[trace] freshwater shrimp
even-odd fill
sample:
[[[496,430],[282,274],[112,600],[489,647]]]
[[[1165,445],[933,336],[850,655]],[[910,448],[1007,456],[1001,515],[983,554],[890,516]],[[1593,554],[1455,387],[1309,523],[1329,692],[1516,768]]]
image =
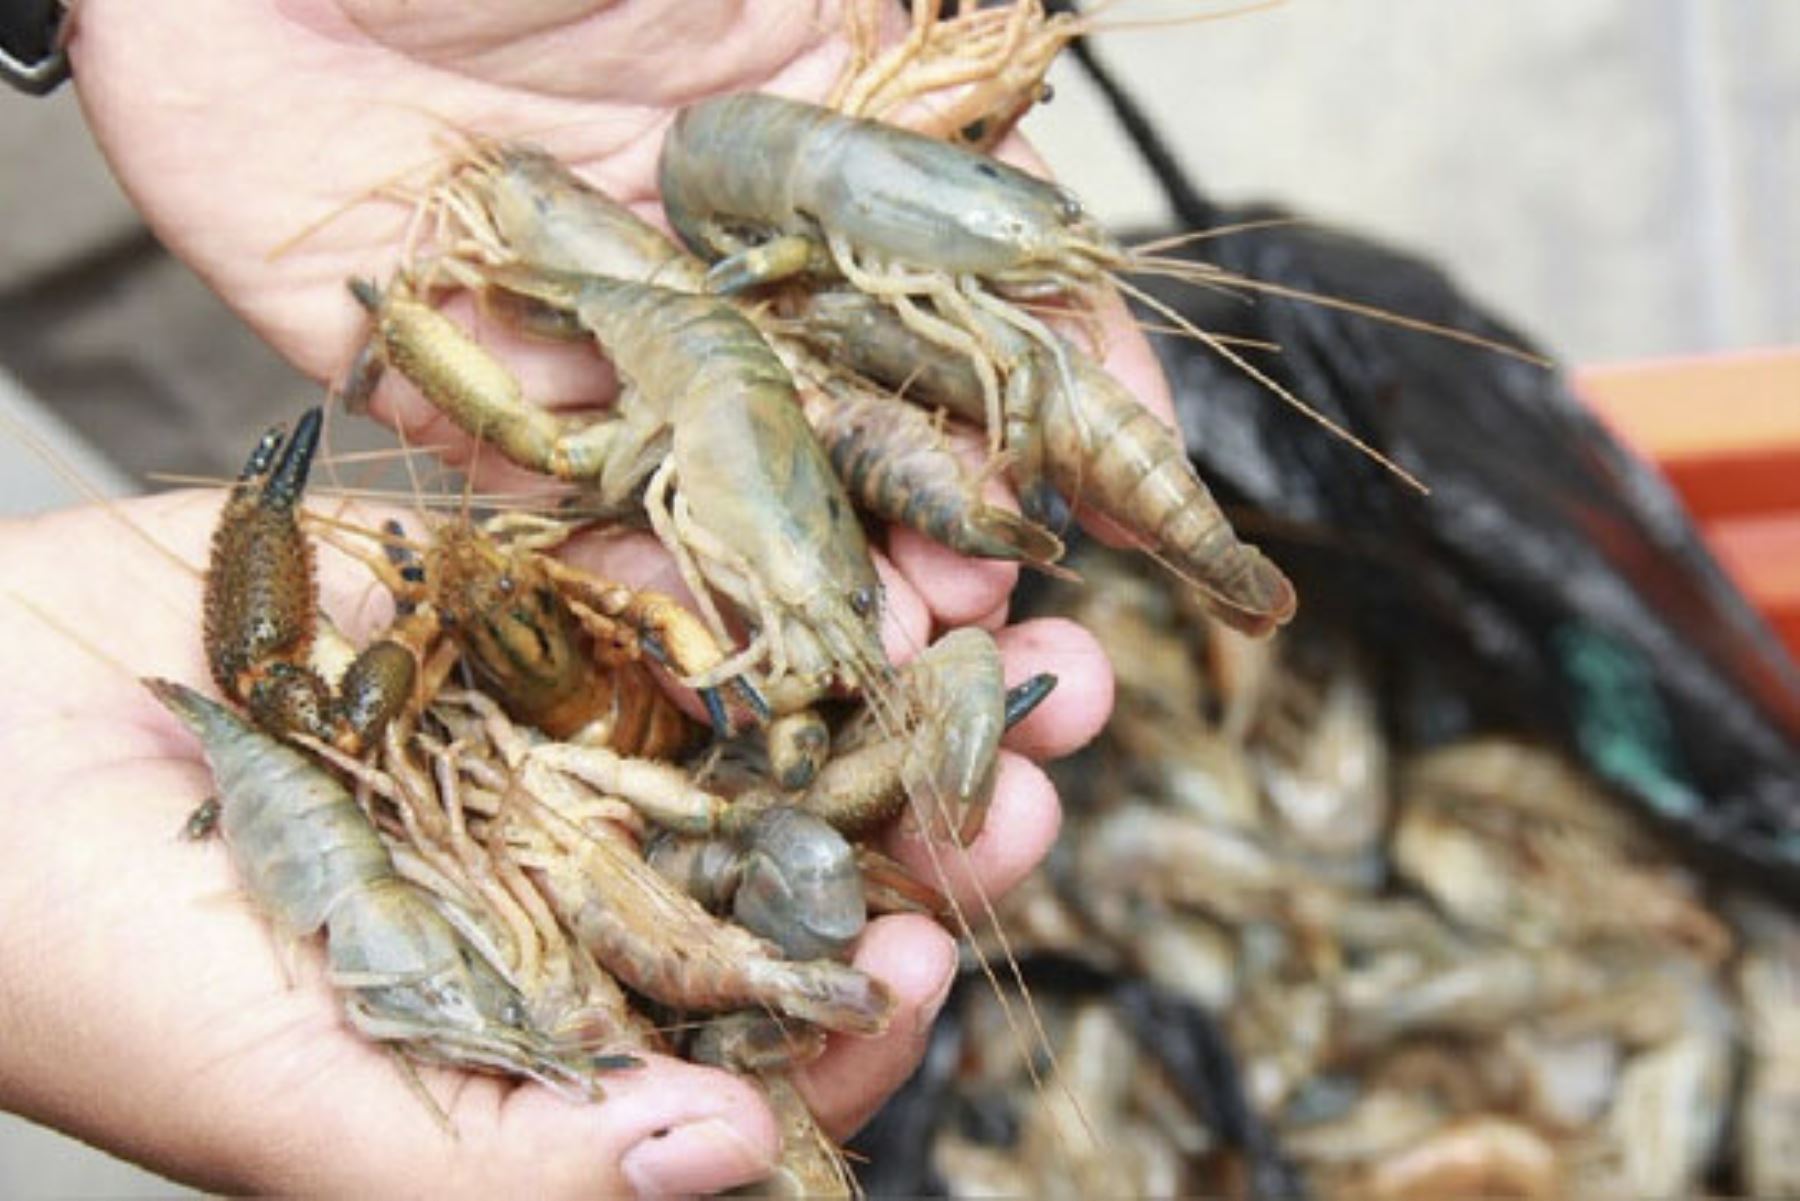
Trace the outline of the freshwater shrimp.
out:
[[[796,961],[783,958],[778,947],[740,927],[716,918],[648,864],[630,837],[609,816],[568,800],[573,786],[640,804],[659,801],[671,810],[725,808],[727,803],[698,789],[685,774],[669,765],[627,760],[596,749],[528,741],[489,698],[473,693],[461,696],[493,743],[493,760],[504,765],[509,802],[502,831],[516,861],[528,868],[562,922],[608,971],[637,992],[678,1009],[701,1012],[760,1006],[832,1029],[861,1034],[880,1033],[891,1015],[895,1000],[886,984],[830,959]]]
[[[466,431],[488,437],[515,462],[592,486],[603,509],[624,508],[641,491],[651,522],[722,641],[730,634],[708,598],[707,584],[731,599],[758,631],[751,647],[694,684],[707,687],[760,662],[765,694],[778,713],[802,709],[837,684],[877,692],[893,672],[878,639],[881,587],[854,511],[799,410],[790,377],[750,322],[724,301],[622,281],[502,266],[479,273],[488,288],[510,297],[534,330],[564,337],[586,330],[598,340],[625,380],[617,416],[566,432],[552,415],[525,402],[510,374],[446,319],[395,287],[376,302],[374,340],[396,367]],[[464,362],[477,354],[487,359],[479,373],[466,370]]]
[[[558,1046],[529,1023],[520,997],[456,930],[427,895],[399,876],[381,839],[348,790],[308,757],[256,730],[228,710],[176,682],[148,679],[145,686],[199,738],[220,790],[220,826],[240,880],[281,932],[298,938],[324,930],[330,979],[345,995],[345,1010],[352,1026],[368,1038],[396,1044],[408,1054],[431,1062],[523,1075],[566,1093],[598,1094],[594,1073],[602,1066],[623,1066],[626,1060],[575,1053]]]
[[[439,900],[447,917],[521,995],[532,1024],[562,1043],[643,1051],[663,1048],[657,1032],[633,1010],[621,987],[565,932],[496,833],[499,805],[470,777],[482,775],[479,749],[457,742],[447,745],[402,720],[388,726],[377,764],[368,764],[323,746],[318,753],[359,785],[358,802],[385,838],[398,874]],[[446,706],[436,703],[427,715],[435,728]]]
[[[865,511],[916,530],[962,554],[1048,564],[1060,557],[1061,544],[1047,529],[981,499],[979,479],[970,476],[931,423],[814,362],[787,330],[755,312],[750,314],[792,374],[809,421],[845,485]],[[527,144],[479,142],[427,201],[451,214],[463,229],[454,246],[492,262],[613,277],[695,293],[705,292],[706,265],[599,189],[590,186],[545,152]]]
[[[881,8],[861,0],[846,7],[846,30],[853,53],[827,99],[827,106],[849,116],[892,121],[894,110],[924,94],[960,89],[952,99],[934,95],[935,105],[900,122],[927,136],[953,139],[980,150],[989,149],[1003,137],[1033,104],[1048,98],[1050,90],[1043,77],[1065,45],[1093,28],[1093,20],[1072,12],[1048,13],[1041,0],[1022,0],[1003,6],[971,5],[948,20],[942,16],[942,0],[919,0],[911,5],[912,21],[907,37],[883,53],[876,54]]]
[[[469,150],[425,201],[427,207],[441,209],[461,228],[451,250],[469,253],[496,264],[512,262],[535,268],[598,275],[695,293],[705,292],[706,264],[605,192],[583,180],[559,160],[533,144],[475,138]]]
[[[977,318],[993,339],[1008,344],[1017,368],[1007,393],[1034,394],[1037,400],[1008,401],[1005,419],[1011,470],[1028,513],[1045,510],[1048,489],[1115,523],[1143,542],[1159,563],[1195,587],[1211,614],[1241,632],[1260,637],[1292,618],[1297,606],[1295,591],[1283,573],[1254,547],[1241,541],[1189,459],[1177,433],[1159,420],[1087,354],[1064,342],[1063,350],[1073,387],[1041,386],[1048,370],[1032,347],[1004,325]],[[987,420],[980,382],[968,357],[921,336],[875,299],[839,289],[797,301],[793,326],[798,336],[835,361],[863,375],[972,422]]]
[[[279,734],[303,733],[355,754],[361,751],[411,698],[421,652],[417,632],[401,625],[355,657],[335,691],[310,661],[319,621],[312,549],[300,528],[298,508],[321,428],[322,412],[314,407],[297,422],[291,438],[280,426],[265,434],[252,452],[223,509],[212,542],[204,592],[204,641],[212,677],[222,692],[244,704],[258,724]]]
[[[861,508],[888,522],[913,528],[958,553],[976,557],[1024,561],[1043,567],[1059,561],[1064,550],[1060,538],[1039,523],[987,502],[980,496],[984,477],[970,474],[945,438],[940,424],[920,409],[901,404],[841,377],[827,377],[801,390],[804,412],[844,483]]]
[[[1035,709],[1056,685],[1055,676],[1037,675],[1009,692],[1003,683],[999,650],[991,635],[976,627],[964,627],[945,634],[903,669],[899,688],[916,725],[898,735],[866,711],[838,736],[836,755],[819,774],[805,800],[808,807],[854,838],[896,817],[909,797],[928,797],[956,818],[957,839],[965,846],[979,835],[993,790],[1001,735]]]
[[[930,138],[767,94],[740,94],[701,102],[681,110],[664,141],[658,175],[665,211],[684,241],[714,262],[707,279],[719,291],[733,292],[801,274],[840,275],[862,292],[883,298],[920,335],[967,355],[979,376],[991,436],[1003,429],[1000,368],[1012,356],[986,333],[987,319],[1022,332],[1050,351],[1065,387],[1072,386],[1060,343],[1043,322],[1012,303],[1091,293],[1106,276],[1100,261],[1119,257],[1072,193],[981,156]]]
[[[622,755],[654,759],[670,758],[694,742],[695,726],[657,683],[644,659],[649,658],[682,675],[698,675],[718,665],[726,656],[704,625],[671,597],[605,580],[541,553],[566,539],[570,528],[560,523],[502,515],[479,527],[460,521],[437,530],[415,572],[381,573],[405,611],[428,613],[429,624],[451,636],[465,661],[514,716],[557,740],[609,747]],[[704,688],[700,694],[716,731],[729,730],[731,721],[718,689]],[[735,680],[748,704],[761,706],[761,699],[748,684]]]
[[[727,291],[810,269],[834,270],[872,294],[931,297],[948,313],[965,311],[961,288],[972,305],[996,298],[1041,299],[1090,290],[1127,254],[1094,224],[1072,192],[997,161],[918,134],[773,95],[746,93],[704,100],[681,110],[665,140],[659,167],[661,193],[671,222],[691,248],[715,261],[709,277]]]

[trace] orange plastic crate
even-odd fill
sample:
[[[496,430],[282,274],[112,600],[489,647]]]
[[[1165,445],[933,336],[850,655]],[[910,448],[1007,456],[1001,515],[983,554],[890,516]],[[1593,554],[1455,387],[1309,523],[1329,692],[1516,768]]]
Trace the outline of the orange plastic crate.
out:
[[[1723,567],[1768,620],[1796,659],[1800,661],[1800,349],[1786,349],[1716,358],[1590,368],[1577,372],[1577,388],[1600,416],[1632,447],[1658,463],[1684,500]]]

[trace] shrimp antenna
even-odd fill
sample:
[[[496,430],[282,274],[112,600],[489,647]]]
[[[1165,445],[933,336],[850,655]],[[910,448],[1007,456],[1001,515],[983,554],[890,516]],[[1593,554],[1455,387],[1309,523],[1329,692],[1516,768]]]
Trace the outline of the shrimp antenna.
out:
[[[998,974],[984,954],[975,954],[980,972],[993,993],[1012,1037],[1023,1047],[1029,1043],[1026,1026],[1047,1063],[1050,1076],[1074,1110],[1091,1142],[1099,1146],[1099,1134],[1068,1082],[996,906],[977,873],[971,868],[965,876],[975,898],[983,925],[992,931],[1007,964],[1007,973],[1018,990],[1026,1021],[1022,1026]],[[947,800],[927,776],[917,789],[906,787],[907,801],[919,825],[920,841],[934,874],[944,886],[944,898],[958,934],[973,945],[977,934],[967,906],[959,901],[932,830],[940,827],[947,833],[952,848],[966,866],[970,862],[969,848],[962,835],[960,821],[950,813]],[[865,689],[867,699],[883,731],[893,736],[902,735],[911,705],[897,704],[878,689]],[[1030,1053],[1023,1057],[1028,1074],[1037,1090],[1045,1090],[1045,1077]]]
[[[1098,34],[1165,29],[1238,18],[1284,6],[1288,0],[1260,0],[1210,12],[1198,12],[1180,16],[1112,21],[1102,23],[1092,22],[1093,16],[1113,5],[1117,0],[1109,0],[1093,7],[1086,19],[1090,22],[1085,29],[1088,34]],[[1052,13],[1067,12],[1076,15],[1076,6],[1068,0],[1047,0],[1046,9]]]
[[[1133,257],[1148,252],[1157,252],[1259,230],[1302,226],[1312,224],[1301,217],[1283,216],[1214,225],[1147,241],[1128,248]]]
[[[1136,262],[1147,273],[1161,274],[1187,282],[1223,286],[1220,282],[1259,293],[1302,302],[1371,319],[1388,325],[1472,346],[1547,369],[1555,366],[1551,360],[1530,350],[1496,339],[1443,324],[1406,316],[1387,309],[1290,286],[1260,280],[1209,264],[1201,264],[1152,256]]]
[[[1115,282],[1120,289],[1170,320],[1185,333],[1197,339],[1243,373],[1312,421],[1360,451],[1422,495],[1429,495],[1429,488],[1419,479],[1367,442],[1321,413],[1211,334],[1199,328],[1173,308],[1142,289],[1118,278]]]

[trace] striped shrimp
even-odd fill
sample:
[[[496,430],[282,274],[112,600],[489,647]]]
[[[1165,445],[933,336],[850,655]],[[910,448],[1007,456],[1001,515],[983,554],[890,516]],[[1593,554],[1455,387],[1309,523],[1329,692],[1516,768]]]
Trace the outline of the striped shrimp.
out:
[[[1293,587],[1277,566],[1240,539],[1188,459],[1179,438],[1090,357],[1073,346],[1064,347],[1075,388],[1047,388],[1030,419],[1008,426],[1016,463],[1043,486],[1021,488],[1028,510],[1042,506],[1044,492],[1051,488],[1137,537],[1159,562],[1196,588],[1210,613],[1241,632],[1262,636],[1291,618],[1297,605]],[[842,289],[818,294],[802,303],[792,324],[822,354],[855,371],[972,421],[982,419],[980,384],[967,358],[918,335],[888,308],[872,298]],[[992,324],[989,332],[1016,344],[1018,335]]]
[[[422,1061],[522,1075],[569,1094],[595,1095],[597,1069],[631,1062],[562,1048],[531,1024],[521,998],[459,932],[430,896],[400,876],[379,835],[346,787],[307,756],[250,726],[232,712],[176,682],[146,679],[149,690],[199,738],[220,790],[218,822],[243,885],[282,933],[300,938],[324,930],[330,980],[343,994],[350,1024],[368,1038],[393,1044]]]
[[[985,502],[980,495],[984,476],[970,473],[948,441],[940,424],[919,408],[897,403],[852,379],[833,374],[801,390],[805,414],[860,508],[886,521],[909,527],[961,554],[1048,566],[1062,559],[1062,541],[1047,528],[1019,514]]]

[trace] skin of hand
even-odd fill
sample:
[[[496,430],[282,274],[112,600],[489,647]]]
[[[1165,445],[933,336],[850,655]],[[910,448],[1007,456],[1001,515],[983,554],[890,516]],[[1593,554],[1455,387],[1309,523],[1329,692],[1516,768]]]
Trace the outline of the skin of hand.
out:
[[[291,986],[260,918],[232,895],[230,869],[217,849],[179,844],[172,832],[209,787],[195,746],[134,682],[147,673],[203,684],[196,571],[217,500],[168,498],[132,506],[132,522],[178,552],[181,567],[148,551],[140,534],[92,510],[6,529],[7,624],[40,633],[14,654],[19,729],[54,733],[19,752],[39,769],[12,802],[46,827],[28,873],[4,884],[28,910],[62,918],[0,941],[0,988],[22,990],[7,1012],[57,1050],[0,1063],[0,1101],[180,1178],[230,1190],[443,1192],[530,1183],[545,1192],[705,1191],[759,1178],[774,1153],[774,1125],[746,1085],[706,1069],[659,1061],[611,1090],[620,1103],[572,1107],[542,1089],[441,1070],[423,1073],[460,1135],[449,1145],[386,1056],[348,1034],[315,971]],[[70,49],[80,98],[100,146],[153,230],[283,354],[321,381],[341,373],[367,329],[343,285],[351,275],[381,277],[394,263],[410,212],[380,191],[444,161],[458,129],[535,141],[650,217],[661,134],[682,103],[746,88],[822,97],[844,59],[837,6],[776,0],[540,0],[490,7],[443,0],[192,0],[178,22],[129,0],[82,0]],[[1059,821],[1052,788],[1031,760],[1065,753],[1090,738],[1111,707],[1111,675],[1092,639],[1064,622],[1034,622],[998,631],[1010,684],[1043,669],[1063,680],[1047,705],[1011,734],[987,831],[952,875],[964,902],[1000,896],[1043,856]],[[893,983],[902,1007],[883,1040],[838,1039],[800,1083],[834,1135],[853,1130],[910,1071],[951,978],[953,945],[932,922],[894,918],[873,925],[857,961]],[[883,560],[889,647],[900,659],[947,624],[1001,625],[1016,566],[965,561],[905,531],[893,531]],[[612,381],[575,354],[499,339],[528,394],[555,408],[608,402]],[[418,442],[467,460],[469,442],[404,385],[383,387],[375,412]],[[1168,395],[1146,344],[1118,313],[1107,336],[1108,366],[1165,417]],[[79,536],[87,555],[116,542],[115,585],[55,577],[56,550]],[[672,589],[668,566],[605,549],[583,551],[628,583]],[[120,998],[117,947],[155,948],[155,975]],[[138,579],[157,579],[158,611],[124,620],[105,605],[147,591]],[[104,646],[50,638],[40,610]],[[72,918],[94,906],[96,890],[115,926]],[[892,848],[917,864],[917,843]],[[128,1017],[104,1016],[129,998]]]

